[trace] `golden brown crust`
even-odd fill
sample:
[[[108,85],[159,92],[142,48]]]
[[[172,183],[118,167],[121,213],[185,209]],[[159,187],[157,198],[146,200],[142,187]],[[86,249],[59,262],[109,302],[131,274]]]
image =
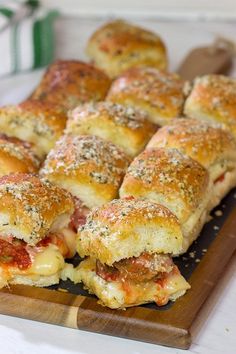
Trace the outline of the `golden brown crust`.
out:
[[[39,157],[42,158],[48,153],[62,133],[65,127],[67,117],[63,112],[50,103],[42,102],[35,100],[28,100],[18,105],[14,105],[5,106],[0,108],[0,132],[4,133],[11,137],[15,137],[32,144],[32,148]]]
[[[148,68],[132,68],[123,73],[123,74],[114,81],[109,91],[106,100],[138,108],[144,110],[149,115],[149,119],[156,124],[163,125],[168,123],[170,119],[177,117],[181,115],[184,101],[184,83],[177,74],[161,71],[154,68],[146,67]]]
[[[125,197],[130,196],[147,198],[164,205],[177,215],[181,223],[184,223],[207,196],[205,194],[208,188],[209,180],[207,171],[198,163],[185,155],[181,154],[178,150],[174,149],[156,148],[158,149],[147,149],[134,159],[128,169],[120,190],[120,196]]]
[[[149,139],[155,132],[157,128],[155,125],[148,121],[148,117],[144,112],[128,107],[127,108],[121,105],[108,102],[100,102],[98,103],[90,103],[78,107],[69,113],[69,119],[67,123],[66,133],[77,135],[95,135],[99,137],[112,142],[124,150],[128,155],[133,156],[137,155],[144,147]]]
[[[90,101],[98,101],[104,99],[109,88],[110,84],[110,80],[103,72],[89,64],[80,61],[70,60],[59,60],[51,64],[42,79],[39,85],[33,93],[31,98],[53,103],[65,110],[71,109],[82,103]]]
[[[0,135],[0,177],[13,173],[19,172],[26,173],[35,173],[39,168],[39,161],[35,155],[34,155],[29,146],[27,146],[18,139],[10,138],[4,135]]]
[[[229,162],[233,161],[236,162],[236,142],[230,132],[224,129],[219,125],[191,118],[177,118],[170,122],[170,124],[159,129],[149,142],[147,148],[177,148],[181,153],[185,154],[198,162],[210,171],[211,167],[218,163],[220,163],[225,159]]]
[[[46,236],[49,231],[56,227],[56,225],[63,227],[67,226],[74,209],[73,198],[69,193],[53,185],[47,181],[44,181],[33,175],[27,174],[11,174],[0,178],[0,231],[1,235],[6,237],[10,235],[22,239],[30,245],[35,245]]]
[[[132,257],[137,257],[145,251],[152,253],[178,253],[182,246],[183,237],[177,217],[169,210],[163,206],[146,200],[142,200],[131,198],[123,199],[116,199],[92,211],[87,218],[87,222],[78,233],[78,253],[82,256],[90,256],[101,261],[103,263],[110,265],[121,259]]]
[[[100,205],[116,197],[118,193],[118,189],[129,163],[129,159],[124,152],[114,145],[95,136],[76,136],[64,135],[57,143],[55,147],[49,154],[40,173],[51,181],[68,190],[74,195],[80,198],[85,205],[90,208]]]
[[[168,64],[166,50],[165,46],[160,37],[154,33],[121,20],[117,20],[106,24],[97,30],[90,39],[87,46],[87,54],[97,66],[104,70],[111,78],[117,77],[122,72],[130,67],[139,66],[148,66],[162,69],[166,69]]]
[[[209,120],[224,124],[229,127],[229,128],[236,138],[236,80],[222,75],[205,75],[207,76],[200,77],[194,80],[192,89],[185,103],[184,111],[185,115],[198,119]]]

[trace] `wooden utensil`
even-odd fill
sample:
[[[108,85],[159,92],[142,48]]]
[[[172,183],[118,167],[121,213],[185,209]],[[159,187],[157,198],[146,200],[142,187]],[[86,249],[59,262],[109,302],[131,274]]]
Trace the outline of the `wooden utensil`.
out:
[[[235,45],[230,41],[223,38],[218,38],[212,45],[205,47],[194,48],[191,52],[189,52],[181,64],[177,71],[181,77],[187,80],[193,80],[195,77],[207,74],[228,74],[233,65],[233,61],[235,50]]]

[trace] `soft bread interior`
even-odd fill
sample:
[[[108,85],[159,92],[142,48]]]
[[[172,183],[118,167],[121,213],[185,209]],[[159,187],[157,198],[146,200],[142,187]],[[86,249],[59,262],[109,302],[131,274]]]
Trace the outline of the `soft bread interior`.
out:
[[[179,226],[173,229],[171,225],[166,227],[155,222],[150,221],[144,225],[137,222],[132,231],[130,229],[128,235],[118,231],[112,233],[107,237],[96,237],[92,234],[84,234],[78,231],[77,246],[77,250],[80,256],[83,257],[87,255],[98,259],[103,263],[110,265],[124,258],[138,257],[142,252],[172,254],[177,254],[180,252],[183,240],[182,232]]]
[[[183,277],[179,274],[172,277],[166,282],[166,286],[163,288],[159,287],[153,280],[145,283],[135,284],[129,288],[128,294],[125,290],[121,282],[116,281],[108,282],[97,275],[95,270],[96,264],[94,259],[88,258],[86,260],[82,261],[76,270],[76,277],[78,282],[83,282],[86,288],[91,293],[96,295],[99,299],[100,303],[113,309],[123,309],[127,307],[140,305],[146,303],[153,302],[157,299],[162,298],[168,295],[170,301],[174,301],[179,297],[183,295],[190,286]]]
[[[79,129],[76,127],[75,129],[77,134],[83,135],[84,134],[88,134],[97,136],[105,140],[109,141],[118,146],[123,150],[130,156],[135,156],[140,151],[141,151],[145,144],[145,141],[139,141],[136,136],[132,134],[129,130],[123,127],[116,126],[114,123],[108,120],[105,122],[100,122],[97,120],[91,124],[91,122],[83,123]],[[127,136],[128,138],[128,144],[127,141]]]
[[[37,243],[39,240],[36,236],[36,239],[32,238],[32,234],[29,232],[28,228],[19,221],[18,224],[11,220],[11,213],[6,213],[0,212],[0,231],[1,237],[6,237],[6,238],[10,235],[18,239],[25,241],[26,243],[33,244]],[[58,215],[53,222],[48,232],[60,232],[61,228],[62,229],[69,225],[71,215],[67,213],[63,213],[65,214]]]
[[[49,177],[50,181],[63,188],[70,192],[73,196],[75,196],[81,200],[85,206],[91,209],[95,207],[99,207],[100,206],[111,199],[115,198],[117,196],[111,196],[109,200],[107,200],[108,198],[100,192],[100,189],[96,190],[97,186],[95,185],[82,183],[77,180],[77,181],[64,175],[63,179],[55,178],[51,176]]]

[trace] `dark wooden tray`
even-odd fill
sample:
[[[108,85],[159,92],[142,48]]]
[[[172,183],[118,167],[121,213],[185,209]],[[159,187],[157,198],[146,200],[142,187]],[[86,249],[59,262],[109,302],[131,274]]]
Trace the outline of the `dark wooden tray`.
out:
[[[174,303],[170,303],[163,307],[159,307],[153,304],[130,308],[125,311],[108,309],[97,304],[97,299],[84,291],[81,285],[74,285],[70,281],[62,282],[58,285],[45,289],[36,288],[25,286],[11,286],[0,291],[0,313],[84,330],[159,344],[186,349],[190,347],[193,336],[197,333],[197,329],[208,313],[203,306],[211,293],[236,248],[236,189],[230,193],[212,213],[212,219],[204,227],[199,238],[191,247],[188,253],[175,260],[181,271],[191,284],[191,288],[186,295],[179,299]],[[79,258],[75,257],[73,263],[78,264]]]

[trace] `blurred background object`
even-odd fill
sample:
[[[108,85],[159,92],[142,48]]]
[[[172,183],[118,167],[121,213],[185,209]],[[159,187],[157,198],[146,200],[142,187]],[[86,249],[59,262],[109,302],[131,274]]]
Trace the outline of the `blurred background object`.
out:
[[[189,20],[194,19],[236,19],[236,7],[235,0],[226,0],[222,1],[212,0],[177,0],[125,0],[68,0],[64,1],[50,0],[42,0],[42,4],[46,7],[51,8],[57,8],[66,15],[88,16],[105,17],[109,16],[136,17],[138,16],[142,18],[146,17],[171,19],[182,19],[184,18]]]
[[[9,1],[0,1],[0,47],[3,54],[0,59],[0,76],[4,76],[22,71],[39,68],[47,65],[52,61],[54,54],[54,43],[53,22],[58,13],[55,11],[41,7],[39,1],[35,0],[23,1]]]

